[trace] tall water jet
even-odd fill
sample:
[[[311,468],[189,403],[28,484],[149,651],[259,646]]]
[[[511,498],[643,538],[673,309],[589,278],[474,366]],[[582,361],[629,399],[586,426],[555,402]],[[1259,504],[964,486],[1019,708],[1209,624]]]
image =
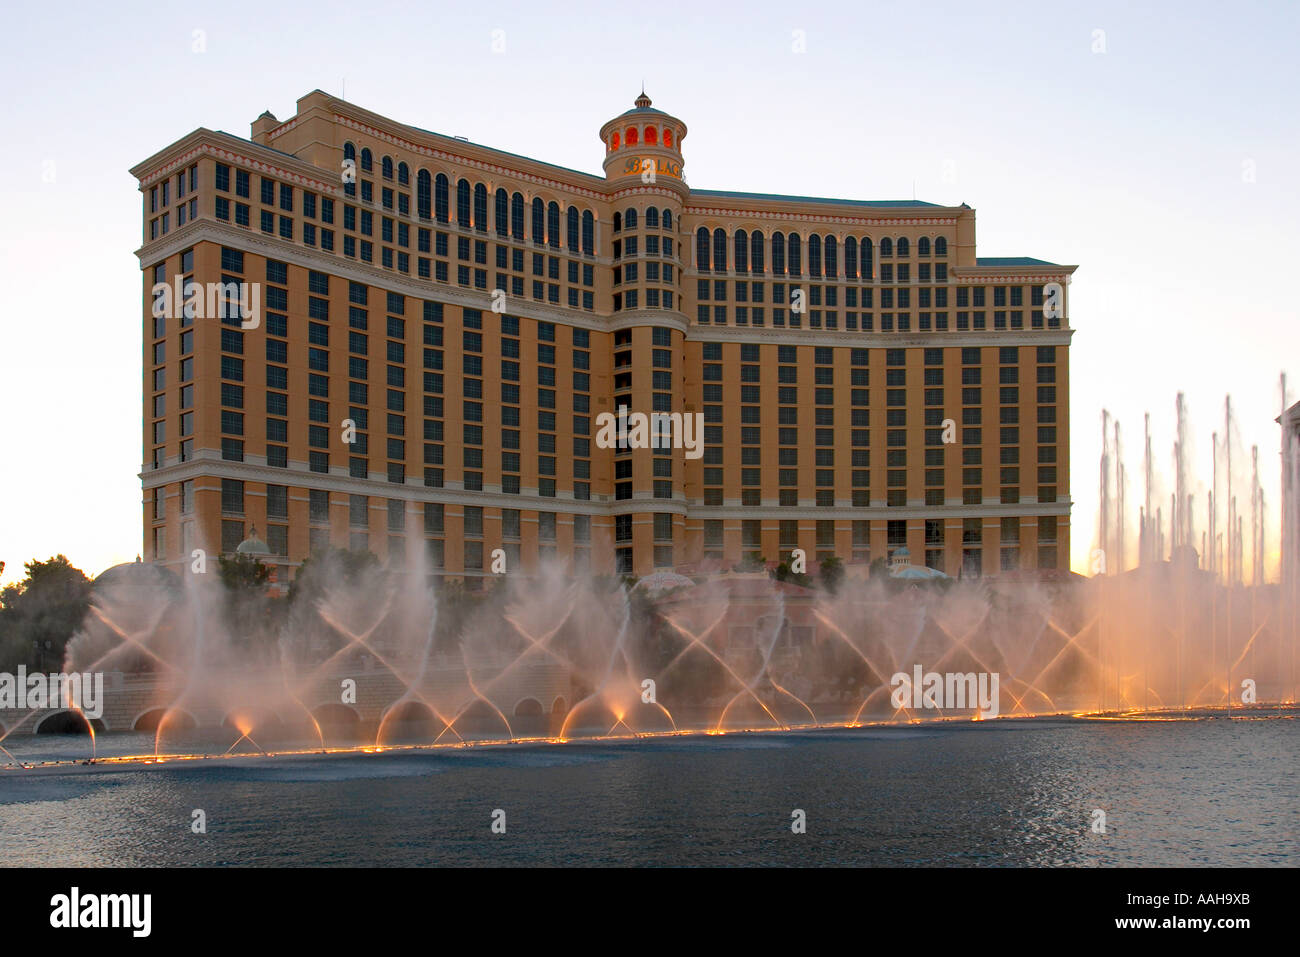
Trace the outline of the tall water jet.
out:
[[[1109,570],[1114,564],[1113,552],[1109,526],[1111,508],[1110,477],[1110,416],[1108,410],[1103,409],[1101,414],[1102,420],[1102,451],[1100,463],[1098,530],[1098,544],[1104,563],[1103,568]]]

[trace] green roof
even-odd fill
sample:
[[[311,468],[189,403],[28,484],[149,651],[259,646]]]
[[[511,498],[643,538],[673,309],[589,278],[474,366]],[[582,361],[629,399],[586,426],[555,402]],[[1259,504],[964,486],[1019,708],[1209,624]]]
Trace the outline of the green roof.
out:
[[[987,267],[1041,266],[1053,266],[1060,265],[1030,257],[977,257],[976,266]]]
[[[691,189],[691,196],[714,196],[723,198],[751,199],[811,203],[821,203],[843,205],[873,207],[913,207],[942,208],[937,204],[916,200],[857,200],[807,196],[713,190]]]

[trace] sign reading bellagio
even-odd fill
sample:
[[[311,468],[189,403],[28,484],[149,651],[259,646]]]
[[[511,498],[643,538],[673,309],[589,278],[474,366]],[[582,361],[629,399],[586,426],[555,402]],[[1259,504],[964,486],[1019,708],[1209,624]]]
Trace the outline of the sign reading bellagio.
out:
[[[655,175],[663,175],[681,179],[681,163],[670,159],[659,157],[651,157],[629,156],[625,161],[624,175],[642,174],[653,171]]]

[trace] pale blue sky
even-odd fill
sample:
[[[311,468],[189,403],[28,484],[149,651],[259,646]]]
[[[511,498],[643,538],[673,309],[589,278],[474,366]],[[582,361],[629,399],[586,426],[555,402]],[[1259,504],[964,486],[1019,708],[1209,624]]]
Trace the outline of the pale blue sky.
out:
[[[601,122],[629,107],[643,80],[655,104],[686,121],[685,174],[695,187],[873,199],[910,197],[976,207],[980,255],[1027,255],[1079,266],[1072,289],[1073,553],[1080,570],[1095,537],[1099,410],[1110,407],[1125,427],[1130,475],[1139,475],[1142,413],[1151,410],[1159,464],[1167,465],[1175,392],[1188,392],[1202,474],[1225,391],[1233,392],[1245,445],[1257,443],[1276,520],[1278,372],[1300,376],[1294,273],[1300,148],[1300,5],[1293,3],[1044,3],[609,4],[189,3],[12,5],[0,41],[7,146],[0,153],[0,204],[9,226],[0,238],[7,288],[0,367],[10,445],[1,477],[0,550],[5,582],[21,576],[22,562],[62,551],[91,575],[140,551],[140,279],[133,251],[140,243],[140,201],[127,168],[200,125],[246,135],[263,108],[285,118],[299,96],[319,86],[394,119],[594,173],[601,171]],[[494,30],[504,30],[505,52],[491,52]],[[795,30],[805,31],[806,53],[793,52]],[[205,31],[206,52],[193,52],[195,30]],[[1093,52],[1095,30],[1104,30],[1105,53]]]

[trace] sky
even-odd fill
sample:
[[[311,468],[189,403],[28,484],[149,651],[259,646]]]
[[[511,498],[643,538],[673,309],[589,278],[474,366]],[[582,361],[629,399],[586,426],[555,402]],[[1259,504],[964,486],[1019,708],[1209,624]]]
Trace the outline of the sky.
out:
[[[910,198],[976,208],[979,256],[1029,256],[1078,267],[1071,288],[1072,564],[1086,572],[1096,540],[1102,409],[1118,417],[1123,429],[1130,525],[1141,497],[1143,414],[1151,412],[1157,500],[1169,498],[1175,396],[1181,389],[1190,408],[1196,471],[1208,485],[1212,438],[1230,392],[1237,420],[1238,462],[1257,444],[1273,548],[1277,542],[1279,373],[1289,371],[1300,396],[1300,308],[1291,289],[1300,206],[1300,3],[824,3],[813,7],[765,2],[616,4],[231,3],[14,4],[0,33],[0,69],[7,147],[0,151],[0,258],[6,277],[0,367],[8,445],[0,478],[0,582],[20,580],[23,562],[62,553],[91,576],[141,552],[140,195],[127,169],[201,125],[245,136],[262,110],[290,117],[298,97],[318,88],[396,120],[599,175],[603,156],[598,127],[631,106],[643,83],[656,105],[686,121],[685,174],[694,187],[880,200]]]

